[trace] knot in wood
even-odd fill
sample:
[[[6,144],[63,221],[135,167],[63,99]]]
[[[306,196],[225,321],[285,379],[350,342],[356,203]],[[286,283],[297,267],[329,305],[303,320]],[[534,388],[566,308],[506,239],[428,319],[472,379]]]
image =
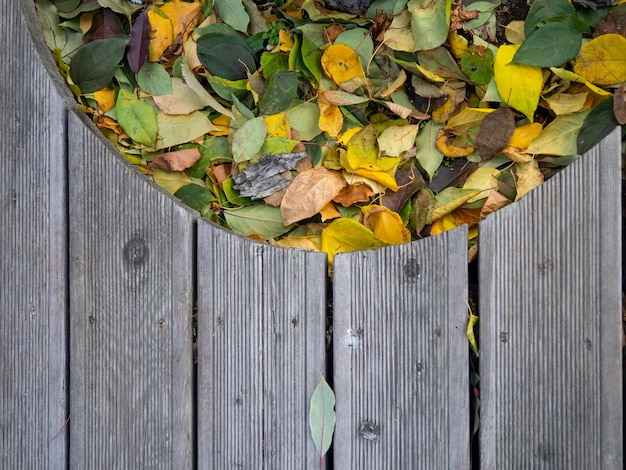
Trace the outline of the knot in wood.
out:
[[[368,420],[362,422],[359,426],[359,430],[358,431],[360,436],[364,439],[371,441],[375,441],[379,440],[380,434],[380,427],[376,424]]]
[[[141,236],[135,235],[126,243],[123,249],[123,258],[126,265],[132,268],[137,268],[143,265],[147,261],[148,255],[148,247],[144,240]]]
[[[404,263],[403,268],[403,272],[405,277],[412,280],[416,279],[420,276],[421,272],[421,267],[416,258],[408,258]]]

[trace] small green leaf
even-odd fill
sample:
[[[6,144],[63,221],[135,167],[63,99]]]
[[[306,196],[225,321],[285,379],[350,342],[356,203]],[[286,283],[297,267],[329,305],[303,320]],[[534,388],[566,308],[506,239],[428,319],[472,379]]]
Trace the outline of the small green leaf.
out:
[[[416,139],[417,154],[416,158],[420,165],[427,173],[431,180],[437,171],[443,160],[443,156],[436,148],[435,143],[439,129],[443,128],[443,125],[435,124],[431,121],[428,121],[420,131]]]
[[[447,38],[450,21],[451,0],[408,0],[407,9],[411,15],[411,28],[413,33],[415,44],[414,50],[417,51],[433,49],[443,44]]]
[[[247,29],[250,21],[250,18],[244,7],[242,0],[214,0],[213,7],[216,9],[219,16],[223,21],[234,29],[243,33],[247,33]]]
[[[188,206],[195,210],[204,214],[207,210],[206,209],[210,202],[215,200],[215,197],[210,190],[205,187],[195,184],[189,184],[182,187],[175,192],[174,196],[179,198]]]
[[[582,45],[582,35],[578,30],[567,24],[559,22],[553,22],[545,25],[532,33],[522,44],[513,58],[513,62],[543,67],[547,67],[560,66],[575,57]]]
[[[235,132],[232,143],[232,148],[233,158],[235,162],[239,163],[247,161],[255,157],[261,148],[267,136],[267,124],[261,116],[247,121]]]
[[[461,68],[464,74],[477,85],[487,85],[493,77],[493,67],[494,55],[491,49],[472,45],[468,49],[461,57]]]
[[[156,114],[153,107],[136,97],[134,93],[120,89],[118,95],[116,103],[116,113],[119,124],[127,135],[136,142],[148,146],[154,146],[156,139],[158,128]]]
[[[245,236],[256,234],[267,240],[275,238],[285,233],[292,228],[289,226],[284,226],[280,208],[261,204],[257,204],[235,209],[228,209],[224,210],[224,215],[228,224],[233,231]]]
[[[336,417],[334,408],[335,404],[335,395],[323,376],[312,394],[309,415],[309,422],[312,438],[319,453],[320,461],[324,456],[330,447],[335,426],[336,421]]]
[[[262,115],[270,115],[279,113],[287,109],[292,100],[297,98],[298,79],[295,72],[277,72],[271,78],[265,93],[259,103],[259,110]]]
[[[73,82],[80,88],[83,93],[89,93],[97,91],[106,86],[113,78],[115,69],[122,60],[128,40],[120,38],[109,38],[94,41],[83,46],[77,51],[72,60],[70,66],[70,76]]]
[[[566,15],[576,15],[576,10],[569,0],[539,0],[532,3],[525,21],[524,29],[525,37],[528,38],[542,21],[559,16]]]
[[[286,118],[288,123],[291,128],[297,130],[300,135],[300,138],[304,141],[309,141],[313,139],[321,133],[318,122],[319,122],[320,113],[319,108],[315,103],[310,102],[306,102],[289,110],[286,114]]]
[[[154,62],[146,62],[140,70],[137,78],[139,87],[144,91],[152,95],[171,95],[173,92],[171,83],[171,79],[168,73],[161,64]]]
[[[577,137],[577,145],[578,153],[582,155],[590,150],[619,125],[614,115],[613,106],[614,99],[611,97],[602,102],[590,111],[586,117],[580,130]]]
[[[260,62],[263,70],[263,74],[266,80],[271,80],[274,74],[280,71],[287,71],[289,68],[289,59],[287,55],[283,53],[278,53],[274,54],[269,52],[264,52],[261,56]]]

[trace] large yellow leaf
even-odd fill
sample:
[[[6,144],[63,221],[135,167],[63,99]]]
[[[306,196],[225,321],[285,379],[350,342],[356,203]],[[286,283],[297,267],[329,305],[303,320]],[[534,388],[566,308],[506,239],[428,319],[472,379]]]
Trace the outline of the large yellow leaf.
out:
[[[281,212],[285,225],[289,225],[293,223],[310,217],[316,214],[326,206],[347,184],[341,173],[321,167],[306,170],[296,176],[296,177],[287,189],[281,204]]]
[[[149,61],[159,61],[162,54],[174,41],[177,35],[182,34],[182,42],[185,42],[197,24],[199,18],[200,2],[184,2],[180,0],[173,0],[161,7],[151,6],[148,11],[148,17],[151,27],[151,41],[149,47]]]
[[[574,72],[590,82],[600,86],[608,86],[620,84],[626,81],[626,38],[619,34],[606,34],[594,38],[582,46],[580,51],[574,62]]]
[[[320,93],[317,101],[320,112],[320,115],[318,123],[320,130],[327,132],[332,137],[337,136],[341,130],[343,125],[343,116],[338,106],[328,103]]]
[[[148,17],[151,28],[151,40],[149,46],[149,61],[158,62],[163,53],[173,42],[175,37],[174,34],[172,22],[168,16],[160,12],[158,8],[154,7],[148,10]]]
[[[188,37],[198,23],[201,3],[196,1],[192,2],[187,2],[179,0],[172,0],[171,2],[167,3],[160,8],[163,13],[169,17],[172,22],[173,28],[173,32],[175,37],[179,34],[183,34],[182,41],[186,41]]]
[[[331,264],[335,254],[345,252],[370,249],[388,246],[388,243],[375,237],[373,233],[359,222],[346,218],[341,218],[334,221],[321,231],[321,249],[329,255],[329,264]]]
[[[362,207],[362,211],[364,215],[363,224],[373,232],[374,236],[392,245],[407,243],[411,241],[411,234],[404,226],[402,220],[398,214],[383,206],[373,205]]]
[[[348,46],[341,44],[333,44],[324,51],[321,60],[322,67],[327,76],[333,79],[338,85],[357,77],[365,77],[358,57],[355,51]]]
[[[511,62],[520,45],[517,45],[506,45],[500,46],[496,54],[494,62],[494,78],[498,92],[504,103],[511,107],[516,109],[521,112],[533,123],[534,113],[537,107],[543,85],[543,79],[542,68],[523,64],[515,64]]]

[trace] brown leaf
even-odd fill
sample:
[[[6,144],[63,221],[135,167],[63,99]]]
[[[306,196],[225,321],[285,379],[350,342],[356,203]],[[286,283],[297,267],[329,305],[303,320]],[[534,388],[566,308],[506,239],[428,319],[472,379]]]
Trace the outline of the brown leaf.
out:
[[[229,163],[223,164],[212,166],[209,171],[214,175],[216,180],[217,184],[221,185],[224,181],[232,176],[232,165]]]
[[[368,202],[374,193],[369,186],[364,183],[359,183],[355,184],[346,185],[334,199],[332,200],[340,204],[344,207],[349,207],[354,204],[360,202]]]
[[[341,173],[323,168],[312,168],[301,173],[297,176],[288,188],[281,205],[281,213],[286,226],[299,221],[310,217],[316,214],[334,198],[335,198],[347,183]]]
[[[473,209],[463,208],[459,208],[452,212],[454,217],[456,225],[459,226],[465,224],[471,227],[477,225],[481,218],[481,208]]]
[[[615,117],[617,121],[620,125],[626,125],[626,83],[622,83],[615,91],[614,96],[613,108]]]
[[[425,182],[421,174],[416,169],[413,163],[410,166],[399,169],[396,173],[396,180],[399,187],[398,191],[394,192],[390,190],[387,190],[380,203],[394,212],[399,212],[400,210],[405,204],[414,194],[425,186]]]
[[[486,160],[492,158],[503,150],[507,145],[515,130],[515,121],[514,116],[511,110],[507,108],[499,108],[485,116],[482,122],[475,142],[479,155]]]
[[[161,169],[168,172],[184,170],[192,166],[201,158],[201,154],[197,148],[190,148],[192,149],[187,149],[164,153],[158,156],[150,163],[150,167]]]
[[[511,203],[511,200],[496,190],[492,188],[482,208],[480,215],[481,219],[494,212],[506,206]]]

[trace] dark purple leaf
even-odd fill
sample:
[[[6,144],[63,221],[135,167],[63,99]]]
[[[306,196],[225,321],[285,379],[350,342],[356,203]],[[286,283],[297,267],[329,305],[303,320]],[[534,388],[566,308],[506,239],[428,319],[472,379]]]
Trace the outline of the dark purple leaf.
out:
[[[126,37],[126,34],[122,26],[118,15],[105,7],[94,12],[90,29],[85,34],[83,38],[83,43],[88,43],[100,39],[106,39],[114,37]]]
[[[150,39],[149,35],[151,28],[146,10],[144,10],[136,19],[132,26],[130,33],[130,39],[127,50],[127,60],[130,67],[135,74],[139,73],[148,58],[148,50]]]
[[[414,194],[425,186],[425,181],[412,163],[409,167],[402,168],[396,172],[396,179],[400,189],[396,193],[390,190],[386,192],[382,199],[382,205],[395,212],[399,212],[404,205]]]

